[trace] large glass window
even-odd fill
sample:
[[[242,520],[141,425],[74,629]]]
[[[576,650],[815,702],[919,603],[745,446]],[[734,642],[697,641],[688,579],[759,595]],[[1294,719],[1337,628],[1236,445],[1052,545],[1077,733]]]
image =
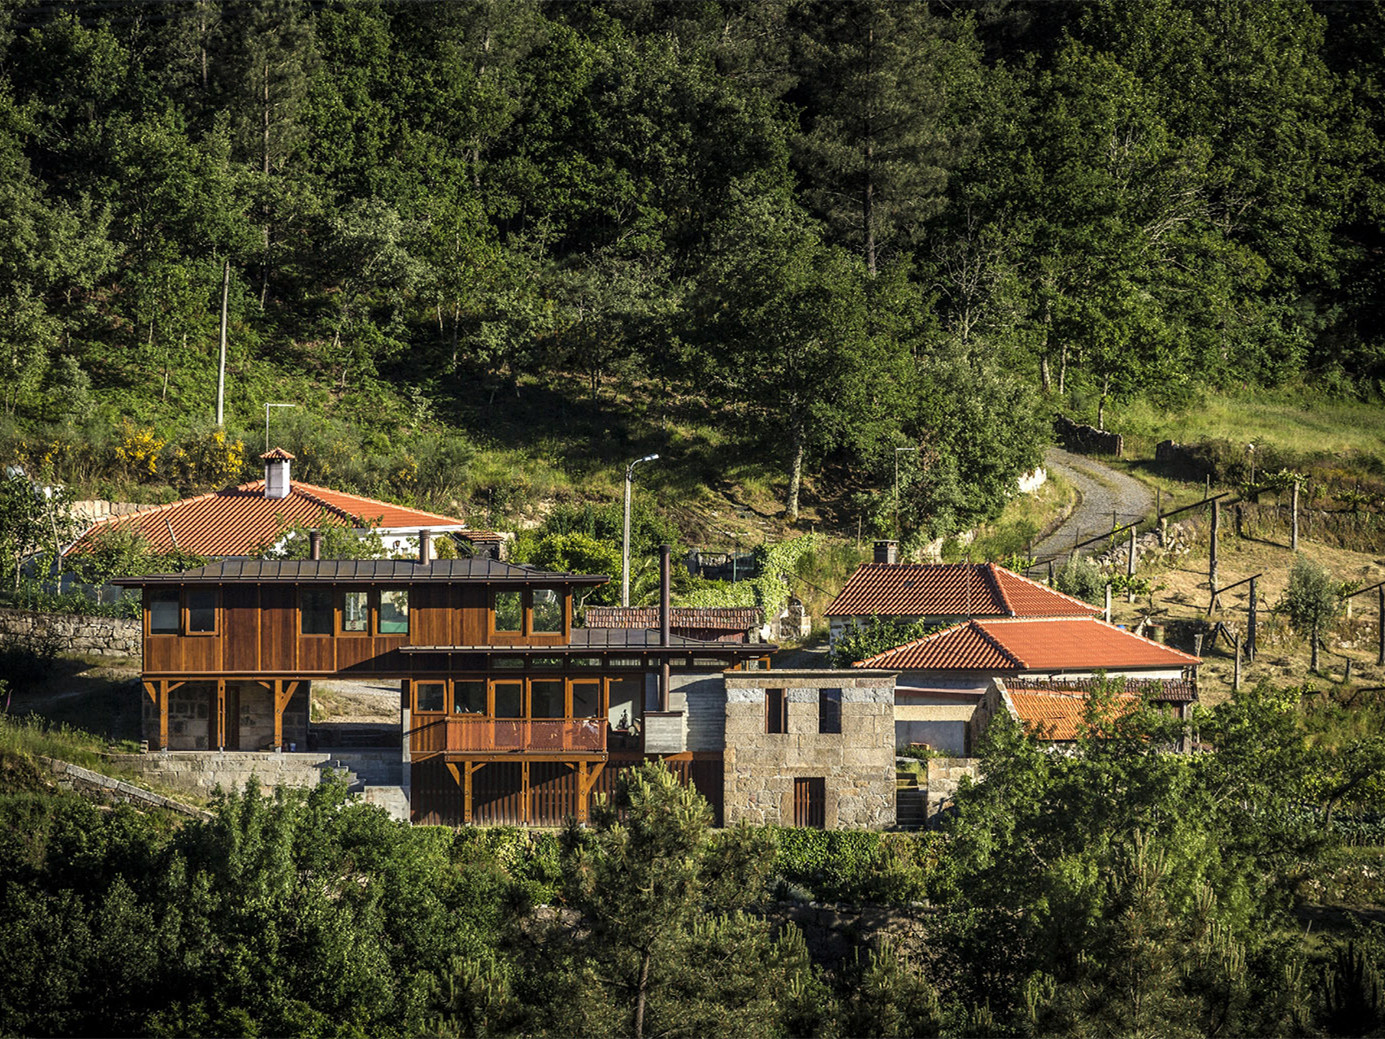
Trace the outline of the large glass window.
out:
[[[180,600],[177,592],[163,592],[152,595],[150,603],[150,633],[155,634],[177,634],[180,630]]]
[[[494,683],[495,717],[502,718],[518,718],[523,717],[523,687],[521,682],[507,682]]]
[[[572,685],[572,713],[575,718],[595,717],[599,714],[600,698],[600,684],[596,681],[575,681]]]
[[[342,613],[342,628],[343,632],[360,633],[368,632],[369,607],[368,609],[369,593],[365,591],[346,591],[343,596]]]
[[[530,716],[534,718],[563,718],[565,714],[564,693],[564,683],[560,680],[532,680],[531,685],[531,709]]]
[[[563,630],[563,608],[561,594],[555,589],[538,588],[532,591],[532,634],[560,634]]]
[[[461,714],[479,714],[484,715],[486,711],[486,684],[484,680],[459,680],[454,682],[453,689],[454,713]]]
[[[204,634],[216,632],[216,589],[195,588],[187,590],[188,632]]]
[[[378,622],[378,630],[380,634],[407,634],[409,630],[409,594],[407,589],[383,590],[380,594],[380,604]]]
[[[416,698],[415,709],[419,712],[440,712],[444,710],[445,688],[444,682],[421,682],[416,684]]]
[[[496,632],[519,633],[522,629],[522,592],[518,590],[496,591],[494,599],[494,626]]]
[[[819,721],[818,730],[820,734],[840,734],[842,730],[842,693],[840,689],[833,688],[819,690]]]
[[[333,635],[332,596],[329,588],[305,588],[300,590],[300,607],[301,633],[307,635]]]

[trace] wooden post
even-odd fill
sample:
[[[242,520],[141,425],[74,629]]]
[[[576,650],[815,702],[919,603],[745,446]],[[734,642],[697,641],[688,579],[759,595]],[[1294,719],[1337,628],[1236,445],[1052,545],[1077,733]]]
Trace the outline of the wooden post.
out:
[[[464,765],[464,822],[469,825],[473,820],[473,777],[475,764],[468,760]]]
[[[1249,581],[1249,594],[1247,640],[1247,662],[1253,662],[1255,658],[1258,629],[1258,610],[1256,577],[1251,577]]]
[[[218,679],[216,685],[216,743],[218,750],[225,751],[226,738],[226,683],[224,679]]]
[[[1168,521],[1166,517],[1160,517],[1158,527],[1159,545],[1161,549],[1167,549],[1168,545]]]
[[[1135,571],[1136,547],[1136,528],[1133,522],[1130,527],[1129,534],[1127,569],[1127,602],[1132,604],[1135,600],[1133,585],[1133,578]]]
[[[1347,684],[1351,681],[1352,673],[1352,666],[1353,662],[1351,658],[1347,658],[1344,668],[1343,684]]]
[[[1378,647],[1377,662],[1378,666],[1385,665],[1385,586],[1378,588]]]
[[[1239,539],[1244,539],[1243,506],[1241,502],[1235,503],[1234,514],[1236,537]]]
[[[158,750],[163,751],[169,749],[169,684],[167,680],[159,680],[158,687],[159,729],[158,740]]]
[[[1297,552],[1299,547],[1299,502],[1300,488],[1299,481],[1295,480],[1292,487],[1291,506],[1291,551]]]
[[[586,823],[588,819],[587,783],[588,763],[584,760],[579,763],[577,775],[577,796],[576,819],[579,824]]]
[[[1105,585],[1105,595],[1104,618],[1105,622],[1109,624],[1111,620],[1112,599],[1110,582]]]
[[[1156,487],[1156,518],[1162,517],[1162,493],[1161,488]]]
[[[281,752],[283,748],[283,713],[280,706],[283,686],[283,680],[276,680],[272,682],[271,695],[273,702],[273,747],[276,752]]]
[[[1238,692],[1241,686],[1242,662],[1242,636],[1238,633],[1234,639],[1234,657],[1233,680],[1232,687],[1234,692]]]
[[[1049,587],[1053,587],[1054,583],[1054,561],[1050,559],[1047,565],[1048,573],[1047,582]],[[1382,611],[1382,616],[1385,617],[1385,610]],[[1385,620],[1381,623],[1385,624]]]
[[[1218,571],[1218,539],[1220,518],[1219,501],[1214,500],[1211,504],[1211,514],[1209,544],[1209,584],[1214,594],[1217,587]]]
[[[1205,475],[1205,483],[1204,500],[1210,497],[1210,474]]]
[[[530,822],[531,812],[530,802],[531,798],[530,773],[530,764],[527,760],[521,763],[521,814],[522,820],[526,825]]]

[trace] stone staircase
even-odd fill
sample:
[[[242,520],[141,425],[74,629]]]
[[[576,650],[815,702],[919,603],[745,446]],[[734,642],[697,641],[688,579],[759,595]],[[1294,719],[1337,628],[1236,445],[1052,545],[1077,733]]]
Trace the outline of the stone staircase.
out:
[[[896,826],[901,829],[922,829],[926,823],[926,788],[919,785],[919,774],[909,771],[898,771],[896,778]]]

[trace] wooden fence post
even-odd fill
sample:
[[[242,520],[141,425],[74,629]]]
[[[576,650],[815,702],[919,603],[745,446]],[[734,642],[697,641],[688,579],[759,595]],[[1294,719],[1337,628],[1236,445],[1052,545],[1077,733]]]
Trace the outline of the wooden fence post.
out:
[[[1159,545],[1161,549],[1167,549],[1168,545],[1168,520],[1164,517],[1159,517],[1158,530]]]
[[[1258,630],[1258,615],[1256,585],[1256,577],[1252,577],[1249,582],[1250,594],[1248,609],[1247,654],[1247,662],[1253,662],[1255,658]]]
[[[1378,588],[1378,648],[1377,665],[1385,665],[1385,586]]]
[[[1291,502],[1292,517],[1291,522],[1291,551],[1297,552],[1299,547],[1299,504],[1300,488],[1299,481],[1295,480],[1293,484]]]
[[[1209,584],[1214,593],[1217,587],[1218,567],[1218,540],[1220,517],[1219,500],[1213,500],[1211,504],[1210,532],[1209,541]]]
[[[1053,587],[1054,583],[1054,561],[1050,558],[1047,565],[1048,573],[1047,582],[1049,587]]]
[[[1239,692],[1241,684],[1242,662],[1242,636],[1238,633],[1234,639],[1234,659],[1233,680],[1232,687],[1234,692]]]
[[[1131,524],[1129,534],[1127,569],[1127,602],[1132,604],[1135,600],[1133,585],[1133,578],[1135,571],[1136,541],[1136,529],[1135,524]]]
[[[1111,621],[1111,610],[1112,600],[1110,583],[1108,582],[1105,587],[1105,595],[1104,618],[1105,622],[1109,624]]]

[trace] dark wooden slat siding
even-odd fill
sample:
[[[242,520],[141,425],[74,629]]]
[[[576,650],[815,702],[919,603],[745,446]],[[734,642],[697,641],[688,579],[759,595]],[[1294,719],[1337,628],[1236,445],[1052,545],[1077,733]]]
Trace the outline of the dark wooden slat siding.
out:
[[[487,630],[487,611],[486,588],[477,586],[460,586],[460,641],[452,644],[465,645],[482,645],[488,641]]]
[[[414,823],[430,825],[461,825],[463,818],[463,796],[461,788],[455,780],[440,757],[435,757],[413,764],[411,770],[411,818]]]
[[[254,586],[230,586],[223,589],[225,626],[223,650],[226,670],[240,672],[254,672],[257,668],[257,623],[258,589]]]
[[[521,787],[521,765],[517,763],[491,763],[477,769],[473,774],[473,822],[482,825],[520,825],[523,818],[523,809]],[[457,816],[457,823],[461,822],[461,812]]]
[[[261,669],[267,672],[296,670],[294,653],[296,642],[296,617],[294,588],[266,585],[261,588]]]
[[[577,771],[562,763],[538,762],[530,765],[530,796],[531,802],[530,825],[552,827],[561,826],[569,816],[575,816],[577,811]]]

